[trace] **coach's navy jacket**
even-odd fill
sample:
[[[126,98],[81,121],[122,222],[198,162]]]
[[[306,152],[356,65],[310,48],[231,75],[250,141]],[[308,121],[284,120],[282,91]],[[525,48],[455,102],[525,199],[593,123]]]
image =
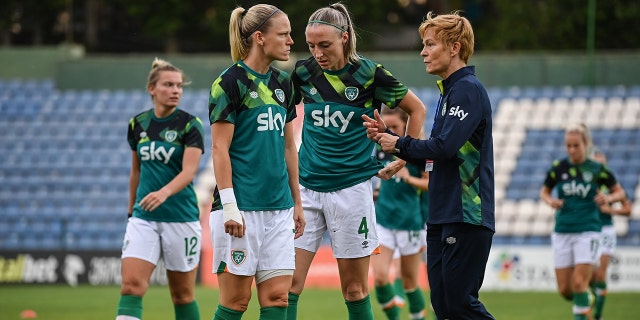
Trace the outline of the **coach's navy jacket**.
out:
[[[437,224],[462,222],[485,226],[495,232],[494,168],[492,131],[492,111],[490,101],[486,90],[476,77],[474,66],[467,66],[456,71],[444,80],[438,81],[441,97],[435,114],[432,132],[429,140],[420,140],[409,137],[400,137],[395,146],[399,151],[398,156],[411,162],[424,165],[426,159],[433,160],[433,170],[430,174],[429,189],[429,224]]]

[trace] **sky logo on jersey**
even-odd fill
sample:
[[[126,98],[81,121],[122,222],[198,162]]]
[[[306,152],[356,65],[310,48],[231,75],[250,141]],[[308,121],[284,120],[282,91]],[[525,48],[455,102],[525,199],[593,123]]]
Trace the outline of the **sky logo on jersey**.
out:
[[[284,91],[280,89],[276,89],[275,92],[274,92],[278,100],[282,103],[285,101],[285,96]]]
[[[152,161],[157,160],[161,161],[166,165],[169,161],[171,156],[175,150],[175,146],[168,149],[168,150],[163,146],[156,147],[156,142],[151,142],[149,146],[144,146],[140,147],[141,161],[147,161],[151,160]]]
[[[259,125],[257,129],[259,131],[269,131],[276,130],[280,131],[282,137],[284,134],[284,129],[285,121],[283,116],[279,113],[274,113],[272,107],[269,107],[267,112],[258,114],[257,118],[257,122]]]
[[[359,89],[355,87],[346,87],[345,90],[345,96],[349,101],[353,101],[354,100],[358,97],[359,93]]]
[[[468,116],[469,113],[468,112],[464,112],[464,110],[459,107],[461,106],[455,106],[457,107],[453,108],[449,111],[449,115],[459,117],[461,122],[463,120]]]
[[[346,118],[341,111],[330,112],[330,106],[326,104],[324,110],[315,110],[311,112],[311,116],[314,121],[313,125],[320,127],[333,127],[340,128],[340,133],[344,133],[350,121],[354,114],[353,111],[348,113]],[[340,123],[337,122],[340,121]]]
[[[578,196],[583,198],[587,198],[586,197],[590,190],[591,186],[590,184],[586,184],[579,183],[575,180],[573,180],[569,183],[565,183],[567,184],[562,185],[562,190],[564,195],[569,196]]]

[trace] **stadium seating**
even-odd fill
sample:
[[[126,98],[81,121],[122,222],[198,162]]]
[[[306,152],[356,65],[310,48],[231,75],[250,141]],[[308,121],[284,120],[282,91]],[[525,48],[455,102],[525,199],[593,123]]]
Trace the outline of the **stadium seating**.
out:
[[[0,79],[0,204],[0,250],[63,249],[75,250],[120,249],[126,223],[130,153],[126,138],[127,119],[152,106],[148,94],[142,90],[57,90],[51,80]],[[494,127],[497,233],[494,242],[498,244],[548,244],[554,221],[554,211],[539,201],[538,192],[553,160],[564,156],[563,129],[568,122],[582,121],[592,129],[595,145],[607,155],[610,167],[632,200],[640,198],[640,137],[640,86],[614,87],[530,87],[488,88],[494,112]],[[634,203],[631,219],[616,217],[615,222],[620,244],[640,245],[640,200]],[[205,125],[205,146],[210,145],[210,133],[208,129],[207,90],[185,89],[182,104],[186,110],[199,116]],[[411,88],[428,106],[424,130],[429,136],[439,92],[434,88]],[[210,159],[210,151],[208,147],[200,165],[203,170]]]

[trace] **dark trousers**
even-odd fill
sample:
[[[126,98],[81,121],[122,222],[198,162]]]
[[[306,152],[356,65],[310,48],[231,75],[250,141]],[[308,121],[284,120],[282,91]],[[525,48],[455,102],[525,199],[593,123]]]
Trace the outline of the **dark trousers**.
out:
[[[486,227],[464,223],[452,223],[435,225],[429,224],[427,230],[427,257],[428,275],[431,291],[431,302],[438,319],[460,320],[465,319],[494,319],[477,297],[483,281],[483,279],[494,232]]]

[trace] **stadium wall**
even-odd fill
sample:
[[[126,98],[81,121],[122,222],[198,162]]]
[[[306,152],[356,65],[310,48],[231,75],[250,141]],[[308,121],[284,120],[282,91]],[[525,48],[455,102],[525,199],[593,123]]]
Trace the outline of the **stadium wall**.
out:
[[[81,47],[65,46],[30,49],[5,48],[0,50],[0,78],[50,78],[55,80],[56,86],[60,89],[139,89],[143,87],[153,58],[157,56],[170,61],[183,69],[192,81],[192,88],[208,88],[212,82],[231,62],[228,54],[168,55],[162,53],[138,55],[85,55]],[[471,58],[470,64],[477,66],[479,77],[487,87],[532,86],[552,86],[639,85],[640,79],[635,75],[640,74],[640,51],[598,53],[592,56],[579,52],[549,53],[478,53]],[[368,57],[382,64],[407,85],[413,87],[431,87],[438,77],[425,74],[422,59],[417,52],[376,53],[363,53]],[[290,72],[294,61],[307,57],[307,52],[292,54],[291,61],[277,66]]]
[[[0,251],[0,285],[13,284],[67,284],[74,287],[79,284],[102,285],[119,285],[121,280],[120,269],[121,263],[119,251]],[[491,250],[485,274],[483,290],[494,291],[556,291],[556,282],[550,246],[518,246],[494,245]],[[612,257],[608,275],[608,289],[612,292],[640,292],[640,251],[632,247],[619,247]],[[337,289],[340,285],[337,264],[329,246],[321,246],[309,271],[306,284],[310,287]],[[217,287],[217,277],[211,273],[212,251],[202,255],[198,282],[205,286]],[[166,285],[167,281],[164,267],[161,261],[151,277],[151,284]],[[423,287],[427,282],[423,268],[418,281]],[[373,272],[369,271],[369,282],[373,286]]]

